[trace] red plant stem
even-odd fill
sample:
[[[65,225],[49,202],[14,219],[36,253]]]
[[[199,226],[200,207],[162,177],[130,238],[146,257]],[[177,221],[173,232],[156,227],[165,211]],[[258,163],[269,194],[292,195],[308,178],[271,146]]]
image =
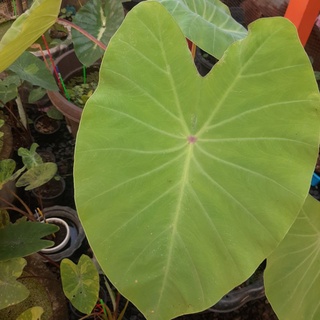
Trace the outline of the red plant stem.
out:
[[[53,71],[56,77],[58,84],[60,88],[60,90],[62,89],[61,86],[60,79],[57,71],[55,65],[54,60],[52,56],[47,42],[44,35],[42,35],[42,39],[45,45],[46,49],[48,53],[49,59],[52,65]]]
[[[80,27],[69,21],[61,18],[57,18],[57,20],[65,23],[69,25],[76,30],[81,33],[86,37],[93,42],[103,50],[105,51],[107,47],[106,45],[94,37],[86,31]]]
[[[9,207],[1,207],[1,210],[12,210],[17,212],[27,217],[28,219],[29,215],[27,213],[20,209],[16,207],[12,206],[7,206]],[[4,202],[6,202],[5,199],[4,200],[1,196],[0,199],[0,200]]]
[[[33,215],[31,211],[25,202],[15,193],[10,190],[8,190],[23,206],[25,210],[25,211],[22,210],[16,206],[11,204],[10,202],[5,199],[1,197],[0,196],[1,201],[2,201],[8,205],[8,207],[1,207],[1,210],[12,210],[18,212],[23,215],[27,217],[30,220],[34,221],[36,220]]]
[[[33,214],[28,206],[16,193],[9,190],[12,195],[21,203],[28,214],[29,215],[29,219],[33,221],[35,221],[36,220],[33,215]]]

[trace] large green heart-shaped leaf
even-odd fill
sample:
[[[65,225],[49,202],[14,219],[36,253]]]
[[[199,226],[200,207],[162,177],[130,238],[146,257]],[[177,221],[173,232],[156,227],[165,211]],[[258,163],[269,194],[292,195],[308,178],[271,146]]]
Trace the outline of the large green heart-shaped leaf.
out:
[[[0,229],[0,260],[6,260],[14,258],[26,256],[53,245],[53,242],[42,238],[53,233],[59,230],[58,226],[51,224],[42,223],[34,222],[30,222],[23,220],[12,224],[9,224]]]
[[[117,0],[111,0],[107,1],[99,0],[93,0],[87,2],[77,13],[74,18],[74,23],[92,35],[98,40],[107,45],[111,37],[118,28],[123,20],[124,14],[121,1]],[[98,60],[103,55],[104,51],[93,42],[78,31],[72,28],[72,38],[77,56],[84,65],[89,66]]]
[[[36,57],[30,52],[26,51],[8,68],[17,74],[21,79],[29,82],[33,85],[39,86],[48,90],[58,91],[58,88],[54,79],[51,72],[47,68],[44,62],[40,59]]]
[[[0,42],[0,72],[8,67],[32,44],[47,30],[54,24],[59,13],[61,4],[61,0],[35,0],[31,8],[17,18],[10,28],[2,38]]]
[[[182,33],[164,7],[154,2],[144,2],[132,10],[110,42],[101,66],[99,86],[84,109],[77,138],[75,161],[75,183],[77,208],[87,236],[101,267],[119,291],[135,304],[148,319],[170,319],[181,314],[196,312],[214,304],[227,292],[250,276],[263,259],[271,253],[286,234],[301,208],[309,188],[310,180],[318,150],[319,126],[319,94],[310,63],[297,37],[295,28],[287,19],[277,18],[263,19],[252,24],[247,39],[234,43],[206,77],[202,78],[196,70]]]
[[[286,236],[277,249],[271,255],[268,259],[267,267],[265,271],[265,287],[267,296],[279,318],[280,319],[302,319],[315,320],[320,319],[320,309],[319,305],[320,287],[320,274],[319,270],[320,256],[320,203],[309,195],[298,217]]]
[[[15,279],[21,276],[23,269],[27,263],[25,259],[21,258],[17,258],[5,261],[0,261],[0,310],[9,306],[20,302],[27,298],[29,294],[29,290],[22,284]]]
[[[62,259],[60,268],[61,270],[61,275],[63,290],[66,296],[70,301],[74,307],[83,313],[88,314],[92,311],[97,301],[99,293],[99,275],[97,270],[94,264],[90,258],[86,255],[82,255],[79,260],[78,265],[74,264],[71,260],[67,259]]]
[[[233,19],[230,14],[229,8],[219,0],[204,0],[200,1],[188,0],[156,0],[163,4],[176,20],[187,38],[191,40],[198,46],[218,59],[220,59],[230,44],[237,40],[244,38],[247,34],[247,30]]]

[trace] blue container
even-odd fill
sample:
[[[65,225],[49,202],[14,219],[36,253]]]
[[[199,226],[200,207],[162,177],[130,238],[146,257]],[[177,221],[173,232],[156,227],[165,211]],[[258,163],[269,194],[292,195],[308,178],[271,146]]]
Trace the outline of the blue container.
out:
[[[313,174],[311,184],[312,187],[314,187],[318,185],[320,181],[320,176],[318,174],[314,173]]]

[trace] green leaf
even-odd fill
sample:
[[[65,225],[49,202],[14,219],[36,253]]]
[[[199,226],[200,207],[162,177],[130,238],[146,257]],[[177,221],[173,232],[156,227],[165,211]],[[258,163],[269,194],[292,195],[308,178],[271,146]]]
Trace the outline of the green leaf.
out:
[[[31,307],[22,313],[16,320],[41,320],[41,316],[44,312],[43,308],[41,307]]]
[[[5,260],[26,256],[30,254],[34,253],[42,249],[52,246],[53,242],[48,240],[40,239],[55,232],[60,229],[58,227],[52,224],[48,224],[35,222],[30,222],[23,220],[16,223],[10,224],[5,226],[4,228],[0,228],[0,261]]]
[[[43,185],[52,179],[57,172],[57,167],[56,163],[50,162],[46,162],[31,168],[27,172],[23,173],[17,181],[16,184],[17,187],[21,187],[26,186],[25,190],[31,190],[35,188],[39,187]]]
[[[29,151],[27,148],[20,147],[18,150],[18,154],[22,159],[22,161],[24,165],[27,169],[37,166],[43,163],[42,159],[40,155],[36,153],[36,149],[40,146],[38,144],[34,143],[32,143],[32,144]]]
[[[90,244],[103,270],[118,290],[138,307],[148,319],[171,319],[181,314],[197,312],[213,305],[226,293],[247,279],[264,259],[279,245],[298,214],[308,192],[319,144],[319,94],[311,65],[297,36],[295,27],[287,20],[282,18],[261,19],[250,26],[248,37],[231,45],[225,54],[205,78],[198,74],[183,35],[173,19],[161,5],[155,2],[144,2],[136,7],[133,14],[129,15],[110,42],[100,69],[100,83],[84,109],[76,142],[75,165],[75,193],[78,212]]]
[[[35,87],[37,88],[34,88],[30,91],[28,99],[28,103],[34,103],[41,99],[46,94],[46,90],[45,89],[40,87]]]
[[[266,294],[280,320],[281,319],[302,319],[315,320],[320,319],[319,299],[320,293],[320,275],[319,271],[320,257],[320,203],[309,195],[298,217],[286,236],[277,249],[268,258],[267,266],[264,277]]]
[[[8,212],[6,211],[8,210],[0,210],[0,228],[2,228],[9,224],[10,222],[10,217]]]
[[[86,31],[106,45],[107,45],[110,39],[122,22],[124,15],[123,9],[121,1],[115,0],[104,1],[102,0],[93,0],[88,2],[80,8],[73,19],[74,23]],[[104,53],[104,51],[89,39],[76,30],[72,28],[72,38],[77,56],[83,65],[89,66],[98,60]]]
[[[22,53],[22,55],[8,68],[17,74],[21,79],[29,82],[33,85],[41,87],[48,90],[57,91],[58,89],[57,85],[51,71],[49,71],[44,62],[40,59],[35,56],[27,51]]]
[[[9,306],[19,303],[27,298],[29,294],[29,290],[22,284],[15,280],[21,276],[23,269],[27,263],[25,259],[21,258],[16,258],[10,260],[4,261],[0,261],[0,309],[3,309]]]
[[[62,284],[63,286],[63,290],[67,298],[69,299],[73,306],[81,312],[87,314],[91,313],[97,301],[99,293],[99,275],[97,270],[94,264],[90,258],[86,255],[82,255],[79,260],[78,265],[74,264],[71,260],[67,259],[62,259],[60,267]]]
[[[12,159],[3,159],[5,160],[0,160],[0,189],[2,189],[2,186],[7,182],[8,182],[12,175],[15,169],[16,165],[15,161]]]
[[[31,45],[47,30],[54,24],[59,13],[61,4],[61,0],[34,0],[32,7],[16,19],[16,20],[11,27],[2,38],[0,42],[0,72],[7,68]]]
[[[244,38],[247,34],[247,30],[240,24],[232,18],[228,7],[219,0],[203,0],[199,1],[189,0],[156,0],[159,2],[166,7],[166,8],[176,20],[185,36],[205,51],[218,59],[220,59],[226,50],[233,42]]]
[[[47,112],[47,116],[53,119],[58,120],[63,120],[64,118],[63,114],[57,109],[53,106],[49,107],[49,108]]]
[[[0,80],[0,102],[1,104],[5,104],[10,101],[16,98],[18,93],[18,87],[20,84],[20,80],[18,76],[16,75],[8,75],[4,80]]]

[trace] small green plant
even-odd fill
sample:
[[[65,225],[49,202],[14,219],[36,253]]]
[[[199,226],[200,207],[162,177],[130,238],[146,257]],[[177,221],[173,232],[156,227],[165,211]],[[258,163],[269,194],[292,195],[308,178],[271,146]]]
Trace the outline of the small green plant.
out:
[[[60,267],[62,284],[65,295],[73,306],[82,313],[89,315],[94,315],[94,316],[104,320],[122,320],[125,312],[128,305],[128,301],[126,302],[124,307],[121,311],[119,310],[120,294],[114,292],[107,279],[103,276],[100,277],[105,281],[100,281],[100,279],[97,267],[89,257],[85,255],[82,255],[77,264],[73,263],[70,259],[62,259]],[[100,282],[107,290],[111,302],[111,306],[108,306],[106,302],[99,297],[99,292]]]
[[[31,144],[32,139],[29,127],[29,123],[23,100],[22,102],[21,92],[29,92],[27,97],[29,104],[42,98],[46,92],[47,89],[57,91],[58,88],[50,71],[46,67],[43,61],[36,57],[31,52],[24,52],[9,68],[6,72],[7,76],[2,80],[0,80],[0,107],[6,110],[9,115],[10,122],[8,122],[21,137],[26,140],[27,145]],[[18,110],[16,112],[12,110]]]
[[[18,205],[0,196],[1,207],[0,208],[0,265],[2,284],[0,284],[0,310],[25,300],[29,294],[28,289],[17,280],[22,273],[27,262],[24,257],[45,248],[52,246],[53,242],[44,238],[60,229],[55,225],[38,222],[29,206],[13,191],[8,190]],[[18,154],[21,158],[23,164],[22,168],[16,170],[16,162],[12,159],[0,160],[0,190],[11,181],[15,181],[16,187],[25,187],[26,190],[30,190],[40,186],[50,180],[56,175],[57,169],[57,164],[50,162],[44,163],[39,155],[36,151],[38,145],[33,143],[29,149],[19,147]],[[22,218],[12,221],[9,212],[15,212],[23,216]],[[40,312],[40,309],[36,309],[32,312]]]
[[[25,300],[29,295],[29,290],[17,279],[20,277],[27,262],[24,257],[39,251],[45,248],[52,246],[53,242],[44,238],[56,232],[60,229],[52,224],[41,223],[36,221],[31,210],[22,199],[15,194],[15,199],[20,203],[19,207],[10,203],[6,204],[6,200],[1,198],[2,205],[0,212],[0,276],[2,281],[0,283],[0,310]],[[10,216],[7,210],[15,211],[24,216],[15,221],[11,221]]]
[[[25,190],[30,190],[38,187],[44,184],[50,180],[56,175],[57,171],[57,165],[52,162],[43,162],[42,158],[36,151],[38,145],[35,143],[33,143],[29,150],[25,148],[19,147],[18,154],[21,158],[24,166],[16,171],[16,162],[12,159],[6,159],[0,161],[0,188],[6,183],[11,180],[17,180],[15,184],[18,187],[25,187]]]
[[[76,10],[74,6],[67,6],[63,8],[61,8],[59,16],[59,18],[69,20],[67,21],[72,21],[74,16],[75,16],[76,12]]]
[[[66,87],[71,101],[78,106],[82,108],[83,108],[85,104],[95,90],[98,84],[98,79],[99,73],[98,71],[95,71],[88,73],[86,79],[85,84],[83,76],[79,76],[73,77],[66,83]]]

